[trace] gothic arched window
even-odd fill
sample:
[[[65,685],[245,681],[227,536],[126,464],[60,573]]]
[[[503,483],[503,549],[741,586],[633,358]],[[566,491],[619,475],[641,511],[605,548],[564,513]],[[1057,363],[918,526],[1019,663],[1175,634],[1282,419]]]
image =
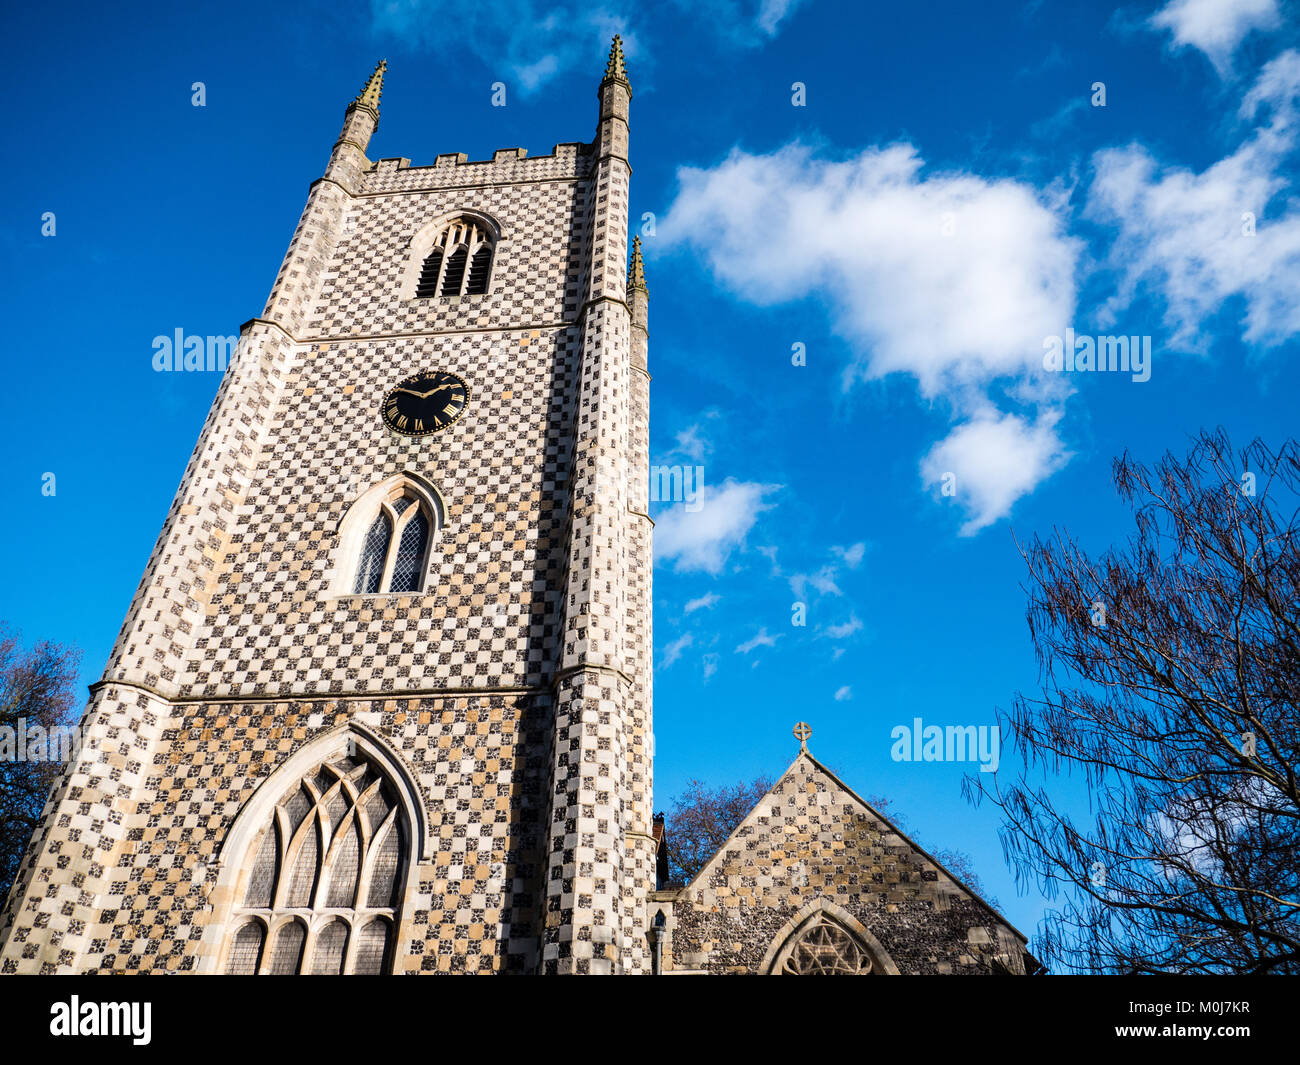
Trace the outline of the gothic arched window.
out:
[[[385,776],[368,760],[345,754],[316,768],[301,778],[277,801],[261,833],[250,849],[251,866],[231,920],[232,933],[226,955],[225,972],[233,974],[376,974],[389,971],[410,840],[396,792]]]
[[[427,502],[410,486],[400,483],[378,500],[377,509],[361,543],[351,590],[355,594],[418,592],[422,590],[422,582],[433,525],[432,515]]]
[[[367,534],[363,548],[354,588],[355,593],[378,593],[380,589],[392,532],[392,523],[387,514],[381,511],[376,517]]]
[[[896,967],[871,934],[849,915],[841,917],[837,907],[822,904],[806,907],[777,937],[761,970],[773,975],[860,975],[897,973]]]
[[[495,236],[490,226],[483,222],[467,216],[455,219],[443,225],[424,254],[414,292],[415,299],[485,294],[488,290],[495,245]]]

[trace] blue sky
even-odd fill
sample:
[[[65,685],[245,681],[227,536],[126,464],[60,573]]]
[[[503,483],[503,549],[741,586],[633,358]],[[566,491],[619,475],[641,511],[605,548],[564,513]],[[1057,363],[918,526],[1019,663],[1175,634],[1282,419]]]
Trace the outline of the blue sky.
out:
[[[229,334],[260,311],[313,179],[321,174],[345,107],[381,55],[390,63],[372,158],[462,152],[477,160],[516,144],[542,155],[558,142],[590,139],[609,34],[623,32],[633,89],[632,226],[643,235],[651,293],[652,463],[703,467],[703,507],[659,503],[655,584],[657,805],[663,807],[691,776],[720,784],[782,770],[794,755],[793,723],[810,721],[813,752],[862,793],[887,795],[927,846],[964,848],[1015,924],[1032,932],[1044,901],[1017,893],[1001,860],[995,812],[964,803],[959,781],[974,765],[893,762],[890,731],[902,723],[991,725],[1016,690],[1036,687],[1016,540],[1066,527],[1093,551],[1125,538],[1130,525],[1108,482],[1111,459],[1126,449],[1151,460],[1204,427],[1224,425],[1237,442],[1294,436],[1300,301],[1300,58],[1294,1],[1193,0],[1111,7],[1103,3],[834,5],[817,0],[742,2],[457,5],[398,0],[370,5],[27,6],[7,12],[0,77],[9,109],[3,238],[8,349],[0,401],[8,577],[0,586],[0,615],[31,640],[48,637],[83,647],[85,682],[98,678],[217,385],[216,374],[155,374],[150,341],[160,333]],[[1074,334],[1151,337],[1150,376],[1045,370],[1045,339]],[[508,106],[491,106],[493,83],[506,84]],[[195,81],[206,84],[206,107],[190,104]],[[43,213],[55,212],[55,236],[41,236]]]

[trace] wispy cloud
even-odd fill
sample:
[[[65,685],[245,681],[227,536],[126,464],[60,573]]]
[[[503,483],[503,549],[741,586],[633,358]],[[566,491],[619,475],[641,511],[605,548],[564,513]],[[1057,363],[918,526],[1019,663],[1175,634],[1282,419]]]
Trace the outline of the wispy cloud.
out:
[[[861,630],[863,626],[859,618],[854,613],[849,621],[836,625],[827,626],[824,632],[825,637],[835,640],[844,639],[856,632]]]
[[[689,631],[663,648],[660,664],[660,668],[669,668],[680,659],[685,650],[693,644],[694,640],[693,636]]]
[[[801,600],[806,598],[809,585],[820,594],[838,596],[843,594],[836,581],[837,570],[834,566],[826,565],[813,574],[794,574],[789,579],[789,584],[794,595]]]
[[[584,69],[599,77],[612,35],[620,32],[629,65],[644,77],[645,67],[655,49],[649,42],[666,22],[663,32],[670,40],[687,32],[735,48],[756,48],[776,37],[803,0],[677,0],[671,21],[660,15],[653,23],[644,16],[645,6],[629,0],[604,0],[595,6],[566,0],[499,0],[489,3],[467,4],[444,0],[370,0],[373,31],[448,57],[471,53],[490,70],[528,95],[554,77],[571,69]]]
[[[837,701],[849,701],[852,697],[851,687],[847,685],[840,687],[835,693],[833,698]]]
[[[1172,0],[1151,17],[1147,24],[1153,30],[1170,32],[1172,49],[1196,48],[1206,55],[1222,75],[1230,69],[1232,56],[1244,38],[1252,31],[1276,29],[1280,24],[1281,18],[1277,0]]]
[[[1096,176],[1089,191],[1085,214],[1094,220],[1113,226],[1117,234],[1109,253],[1109,264],[1121,277],[1117,294],[1105,307],[1110,318],[1129,304],[1143,287],[1162,297],[1173,346],[1202,351],[1208,343],[1202,327],[1234,296],[1243,300],[1242,335],[1246,341],[1264,346],[1276,345],[1300,332],[1300,204],[1295,200],[1294,155],[1300,144],[1300,52],[1288,50],[1268,63],[1244,98],[1239,113],[1247,122],[1268,116],[1233,153],[1199,173],[1182,168],[1162,168],[1143,145],[1099,151],[1094,158]]]
[[[764,626],[758,633],[749,640],[738,645],[734,652],[747,655],[759,647],[775,647],[777,640],[783,637],[779,634],[774,636],[769,634]]]
[[[622,33],[625,54],[632,63],[641,53],[640,37],[630,24],[631,4],[593,7],[577,3],[512,0],[467,5],[446,0],[371,0],[372,26],[375,32],[448,56],[474,54],[488,69],[526,94],[534,91],[562,71],[577,67],[592,71],[594,78],[602,72],[612,34]]]
[[[867,547],[866,542],[858,542],[848,547],[836,546],[832,548],[833,553],[840,557],[850,569],[856,569],[861,563],[865,555]]]
[[[710,592],[700,597],[690,600],[685,604],[683,609],[684,613],[689,614],[701,609],[708,609],[713,607],[721,600],[721,596]]]
[[[676,434],[676,451],[686,457],[698,462],[707,457],[712,451],[712,442],[704,436],[700,424],[696,423],[681,431]]]
[[[677,571],[702,571],[717,574],[721,572],[732,552],[742,546],[760,514],[775,506],[766,499],[782,486],[727,479],[720,487],[706,485],[700,495],[702,507],[693,513],[680,506],[665,509],[656,519],[654,545],[657,558],[662,561],[672,561]]]

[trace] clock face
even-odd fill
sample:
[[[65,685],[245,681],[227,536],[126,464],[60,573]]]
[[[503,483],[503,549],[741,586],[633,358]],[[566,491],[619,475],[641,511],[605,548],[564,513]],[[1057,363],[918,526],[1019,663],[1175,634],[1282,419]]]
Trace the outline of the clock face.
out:
[[[438,371],[417,373],[401,381],[384,396],[381,409],[383,421],[390,429],[407,436],[422,436],[436,433],[450,425],[462,412],[468,402],[469,392],[466,383],[455,374]]]

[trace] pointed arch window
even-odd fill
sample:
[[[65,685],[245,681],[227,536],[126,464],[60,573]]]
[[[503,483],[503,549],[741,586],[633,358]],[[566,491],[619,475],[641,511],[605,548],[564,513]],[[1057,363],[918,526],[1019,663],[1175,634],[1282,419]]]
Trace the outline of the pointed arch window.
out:
[[[823,917],[804,930],[784,951],[780,972],[786,975],[865,975],[871,972],[872,962],[868,953],[849,932],[835,922]]]
[[[392,535],[392,522],[387,513],[381,510],[375,519],[367,533],[357,573],[354,592],[361,593],[376,593],[380,591],[382,579]]]
[[[495,236],[488,224],[469,217],[461,217],[448,222],[437,234],[422,261],[414,292],[415,298],[454,297],[484,294],[488,291],[495,248]]]
[[[434,523],[432,511],[427,501],[410,485],[400,483],[378,500],[377,511],[368,526],[359,548],[351,590],[355,594],[421,592]]]
[[[825,899],[810,902],[776,935],[760,967],[759,972],[775,975],[897,975],[899,970],[877,939],[854,916]]]
[[[394,787],[372,762],[345,754],[308,772],[277,801],[260,836],[250,849],[251,865],[241,899],[234,912],[224,968],[227,973],[314,974],[384,973],[392,969],[393,930],[398,922],[402,882],[410,847],[409,832]]]

